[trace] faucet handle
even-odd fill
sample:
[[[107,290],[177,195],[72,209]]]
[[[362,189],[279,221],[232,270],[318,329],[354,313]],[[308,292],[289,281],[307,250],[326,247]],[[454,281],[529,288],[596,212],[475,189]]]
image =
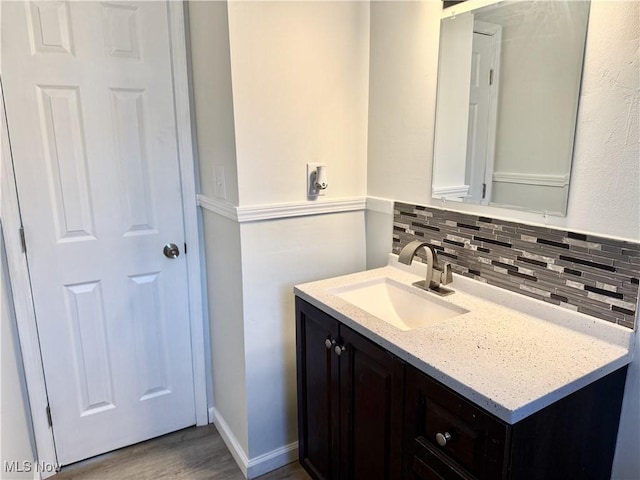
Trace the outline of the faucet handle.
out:
[[[448,284],[452,282],[452,271],[451,264],[446,262],[443,266],[442,280],[441,283],[444,284]]]

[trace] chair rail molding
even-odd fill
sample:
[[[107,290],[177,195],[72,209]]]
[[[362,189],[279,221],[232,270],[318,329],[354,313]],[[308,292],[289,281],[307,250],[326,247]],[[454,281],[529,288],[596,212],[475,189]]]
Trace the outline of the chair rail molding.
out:
[[[527,173],[505,172],[493,172],[493,182],[510,183],[559,187],[564,187],[569,185],[569,174],[543,174]]]
[[[239,223],[254,222],[267,220],[347,212],[364,211],[366,207],[366,197],[356,197],[326,200],[314,202],[297,202],[259,205],[235,206],[225,201],[199,194],[197,198],[198,205],[204,209],[216,213]]]

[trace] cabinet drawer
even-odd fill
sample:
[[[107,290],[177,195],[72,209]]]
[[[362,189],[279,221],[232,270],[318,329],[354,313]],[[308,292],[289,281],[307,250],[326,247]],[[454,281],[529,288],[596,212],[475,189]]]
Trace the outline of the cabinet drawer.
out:
[[[412,466],[409,478],[412,480],[473,480],[473,477],[462,469],[456,464],[450,461],[445,454],[431,449],[427,444],[423,451],[414,455],[412,462]]]
[[[472,404],[451,390],[412,367],[407,367],[407,413],[405,427],[405,444],[412,454],[416,454],[421,458],[439,457],[455,466],[457,465],[477,479],[497,479],[505,477],[504,461],[507,441],[507,425]]]

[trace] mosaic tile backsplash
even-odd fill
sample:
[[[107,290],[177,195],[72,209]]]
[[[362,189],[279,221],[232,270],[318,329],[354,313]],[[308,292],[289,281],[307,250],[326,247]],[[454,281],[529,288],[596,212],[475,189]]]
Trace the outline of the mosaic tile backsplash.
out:
[[[449,262],[456,273],[569,309],[580,312],[633,329],[635,322],[640,273],[640,243],[523,224],[474,215],[396,202],[394,206],[393,251],[397,255],[408,242],[418,239],[433,244],[441,262]],[[424,252],[417,254],[426,262]]]

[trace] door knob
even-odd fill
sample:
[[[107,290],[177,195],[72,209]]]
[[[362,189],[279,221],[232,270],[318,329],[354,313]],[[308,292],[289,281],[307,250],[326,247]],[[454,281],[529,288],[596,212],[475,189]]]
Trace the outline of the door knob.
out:
[[[335,346],[336,341],[329,338],[328,337],[325,341],[325,344],[326,348],[330,350],[331,349],[334,344]]]
[[[346,349],[345,345],[336,345],[334,349],[336,355],[340,356]]]
[[[170,243],[165,245],[163,249],[163,253],[167,258],[174,259],[178,257],[180,253],[177,245],[173,243]]]

